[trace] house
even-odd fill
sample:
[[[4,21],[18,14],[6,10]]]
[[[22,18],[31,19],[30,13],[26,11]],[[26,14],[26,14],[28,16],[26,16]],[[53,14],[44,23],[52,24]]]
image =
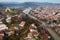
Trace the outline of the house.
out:
[[[21,27],[25,27],[24,26],[26,22],[24,21],[20,21],[22,22],[18,25]]]
[[[0,23],[0,30],[4,30],[9,28],[4,24],[1,22]]]

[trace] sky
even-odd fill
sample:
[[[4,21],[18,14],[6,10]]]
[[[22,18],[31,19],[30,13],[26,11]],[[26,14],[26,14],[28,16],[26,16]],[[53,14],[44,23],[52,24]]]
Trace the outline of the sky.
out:
[[[0,0],[0,2],[44,2],[55,3],[60,3],[60,0]]]

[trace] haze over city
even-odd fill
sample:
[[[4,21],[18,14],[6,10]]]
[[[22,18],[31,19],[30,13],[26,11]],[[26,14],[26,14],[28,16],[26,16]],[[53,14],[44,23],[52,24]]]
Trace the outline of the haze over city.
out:
[[[60,0],[0,0],[0,40],[60,40]]]

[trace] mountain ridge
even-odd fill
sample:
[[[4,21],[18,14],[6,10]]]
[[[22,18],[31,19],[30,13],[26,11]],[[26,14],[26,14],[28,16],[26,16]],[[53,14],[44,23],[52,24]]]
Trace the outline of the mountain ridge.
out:
[[[60,4],[53,3],[43,2],[22,2],[24,3],[16,2],[0,2],[0,6],[29,6],[40,5],[60,5]]]

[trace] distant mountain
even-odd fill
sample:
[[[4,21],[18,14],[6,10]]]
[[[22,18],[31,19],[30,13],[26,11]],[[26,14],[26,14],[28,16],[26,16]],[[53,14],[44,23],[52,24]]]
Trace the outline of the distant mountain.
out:
[[[4,6],[8,6],[11,5],[9,6],[19,5],[21,3],[13,2],[0,2],[0,5]]]
[[[45,2],[41,3],[43,2],[26,2],[22,3],[16,2],[0,2],[0,6],[27,6],[25,7],[29,6],[33,6],[42,5],[60,5],[60,4],[51,3]]]

